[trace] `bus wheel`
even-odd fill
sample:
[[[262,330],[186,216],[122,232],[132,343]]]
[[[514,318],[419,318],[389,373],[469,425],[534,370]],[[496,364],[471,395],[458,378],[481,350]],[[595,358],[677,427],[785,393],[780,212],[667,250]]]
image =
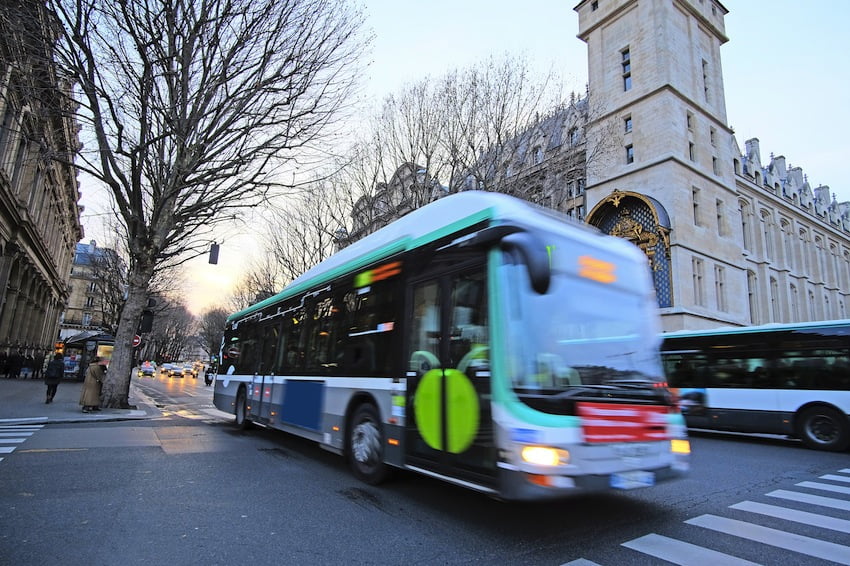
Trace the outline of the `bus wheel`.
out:
[[[357,407],[349,424],[349,430],[347,457],[353,473],[360,480],[371,485],[376,485],[385,480],[390,470],[383,460],[383,445],[384,441],[382,429],[376,408],[372,404],[366,403]]]
[[[804,444],[810,448],[831,451],[843,451],[850,443],[850,428],[846,417],[833,408],[819,406],[806,409],[799,415],[798,433]]]
[[[234,422],[237,428],[241,430],[247,429],[250,423],[247,414],[247,395],[244,387],[240,387],[237,393],[235,408],[235,418]]]

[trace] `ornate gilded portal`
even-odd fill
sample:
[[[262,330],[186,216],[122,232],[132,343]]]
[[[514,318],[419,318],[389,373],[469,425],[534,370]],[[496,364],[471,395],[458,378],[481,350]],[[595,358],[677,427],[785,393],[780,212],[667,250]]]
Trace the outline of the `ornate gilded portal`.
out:
[[[657,299],[660,307],[672,306],[672,288],[670,282],[670,243],[669,239],[670,225],[669,218],[663,206],[652,198],[638,193],[616,191],[598,203],[587,217],[587,222],[608,234],[627,239],[639,247],[646,255],[652,270]]]

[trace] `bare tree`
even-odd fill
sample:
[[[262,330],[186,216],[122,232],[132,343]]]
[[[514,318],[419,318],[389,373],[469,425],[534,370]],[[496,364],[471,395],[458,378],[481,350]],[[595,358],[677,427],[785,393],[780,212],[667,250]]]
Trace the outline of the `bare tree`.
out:
[[[281,188],[306,151],[313,148],[351,98],[359,55],[366,42],[359,34],[363,16],[341,0],[246,0],[238,2],[227,0],[154,0],[143,2],[127,0],[47,0],[48,8],[55,12],[59,37],[55,59],[62,73],[76,83],[75,97],[85,144],[76,165],[101,183],[114,199],[116,216],[125,228],[129,256],[128,295],[116,332],[116,354],[103,390],[105,406],[126,407],[129,388],[131,341],[147,297],[150,279],[163,267],[179,264],[205,251],[215,226],[264,201],[269,192]]]
[[[228,315],[226,310],[219,308],[214,308],[201,314],[198,321],[198,329],[202,348],[207,354],[210,359],[214,356],[218,356],[222,343],[225,325]]]
[[[116,332],[124,304],[127,281],[127,272],[126,263],[116,248],[99,248],[98,253],[92,257],[92,277],[99,290],[99,296],[102,326],[113,336]]]

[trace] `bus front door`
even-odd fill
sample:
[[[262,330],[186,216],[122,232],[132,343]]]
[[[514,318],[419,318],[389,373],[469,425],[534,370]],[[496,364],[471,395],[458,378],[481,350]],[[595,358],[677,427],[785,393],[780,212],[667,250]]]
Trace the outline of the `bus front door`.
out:
[[[406,438],[408,465],[442,475],[487,486],[494,485],[496,476],[496,453],[490,404],[491,392],[490,385],[488,307],[486,270],[483,264],[457,269],[448,269],[414,282],[410,290],[412,309],[406,347],[409,364],[407,375],[408,383]]]

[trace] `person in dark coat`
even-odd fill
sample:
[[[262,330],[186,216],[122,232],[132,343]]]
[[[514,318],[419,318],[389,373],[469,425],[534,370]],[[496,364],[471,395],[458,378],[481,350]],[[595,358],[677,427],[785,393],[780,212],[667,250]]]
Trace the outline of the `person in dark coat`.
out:
[[[9,363],[9,377],[15,379],[19,378],[25,359],[23,353],[20,349],[18,352],[10,355],[8,363]]]
[[[56,353],[54,357],[48,364],[44,374],[44,380],[47,387],[46,399],[45,403],[48,404],[52,402],[57,390],[59,384],[64,374],[64,363],[62,354]]]

